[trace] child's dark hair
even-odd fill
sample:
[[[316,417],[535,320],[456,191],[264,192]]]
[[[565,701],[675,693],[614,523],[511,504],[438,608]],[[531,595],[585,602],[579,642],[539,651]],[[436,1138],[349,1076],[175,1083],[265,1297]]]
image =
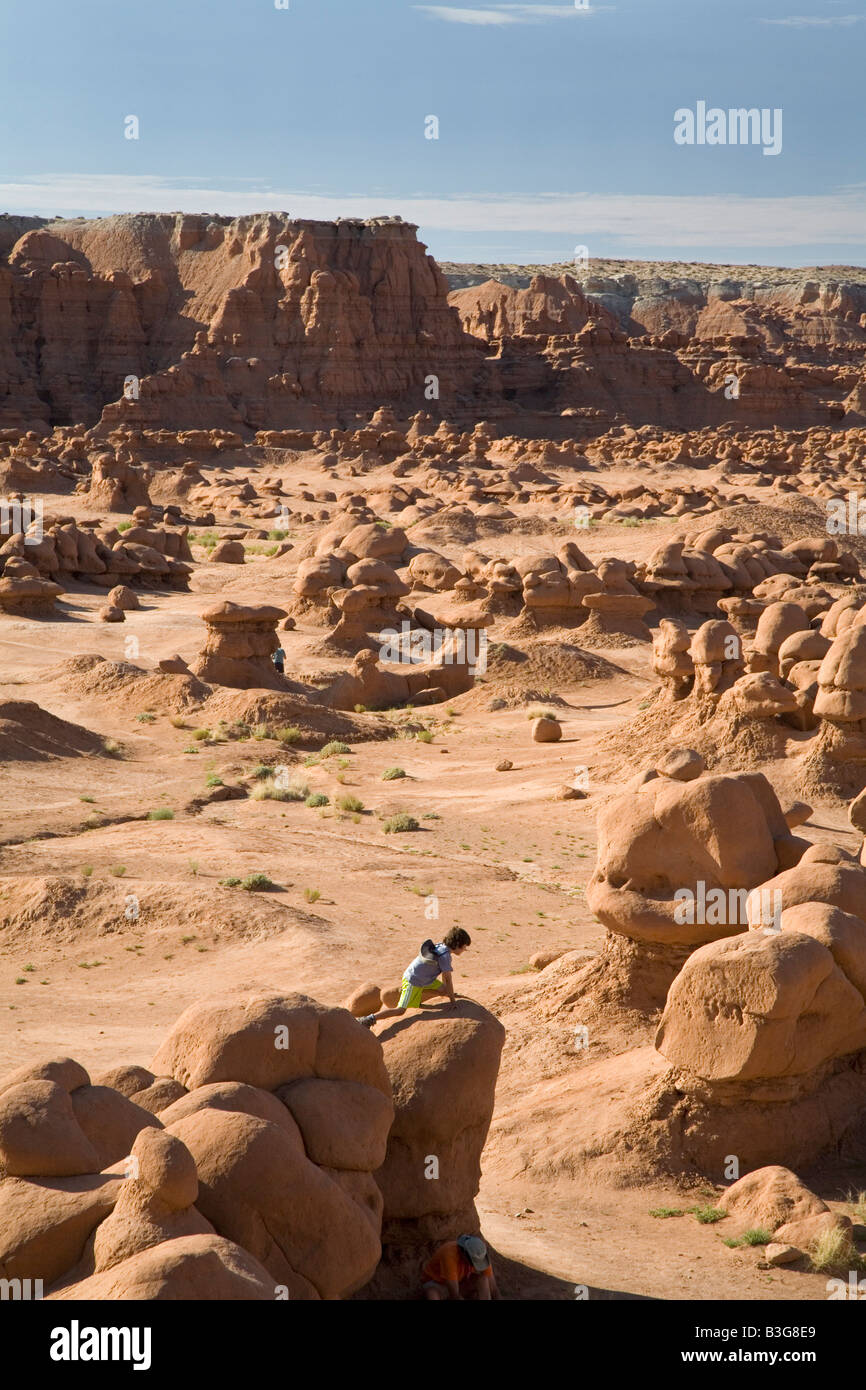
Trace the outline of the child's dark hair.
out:
[[[444,945],[450,949],[454,949],[471,946],[471,939],[468,933],[463,928],[455,927],[450,930],[444,937]]]

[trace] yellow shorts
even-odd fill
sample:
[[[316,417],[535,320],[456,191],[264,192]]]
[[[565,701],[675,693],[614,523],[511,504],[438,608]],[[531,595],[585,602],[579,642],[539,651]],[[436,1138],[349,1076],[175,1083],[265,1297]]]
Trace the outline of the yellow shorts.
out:
[[[437,978],[428,985],[420,986],[413,985],[410,981],[404,978],[402,982],[401,992],[397,1007],[403,1009],[420,1007],[425,992],[441,990],[442,986],[441,979]]]

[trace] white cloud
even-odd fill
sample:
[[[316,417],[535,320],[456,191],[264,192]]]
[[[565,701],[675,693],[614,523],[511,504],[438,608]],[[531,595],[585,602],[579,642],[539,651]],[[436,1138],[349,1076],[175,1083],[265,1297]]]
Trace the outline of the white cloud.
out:
[[[500,26],[519,22],[516,18],[500,11],[454,8],[450,7],[426,5],[421,5],[413,7],[434,17],[448,22],[471,25]]]
[[[251,186],[223,188],[153,176],[63,174],[0,184],[0,206],[10,213],[93,216],[125,212],[197,212],[239,216],[265,211],[285,211],[293,218],[326,220],[396,215],[421,226],[422,235],[437,232],[556,234],[590,246],[593,238],[617,238],[625,248],[668,246],[672,249],[729,246],[743,248],[834,245],[862,247],[866,234],[866,185],[860,184],[811,195],[774,197],[560,193],[441,197],[318,194]]]
[[[600,8],[586,5],[511,3],[499,3],[483,8],[469,8],[434,5],[417,5],[413,7],[445,22],[482,26],[499,26],[525,23],[554,18],[569,18],[577,15],[594,13]]]
[[[769,18],[761,18],[760,22],[770,25],[799,28],[850,26],[864,21],[865,15],[845,15],[836,17],[791,16],[777,19]]]

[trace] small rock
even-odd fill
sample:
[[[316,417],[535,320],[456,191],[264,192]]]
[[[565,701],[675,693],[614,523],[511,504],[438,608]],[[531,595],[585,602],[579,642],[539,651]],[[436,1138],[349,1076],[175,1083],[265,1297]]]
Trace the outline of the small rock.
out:
[[[245,552],[244,547],[240,540],[224,539],[213,548],[210,557],[211,562],[220,563],[245,564]]]
[[[555,742],[560,740],[562,736],[562,730],[558,720],[542,716],[534,721],[531,728],[531,735],[534,742]]]
[[[797,1247],[789,1244],[771,1242],[764,1248],[764,1258],[767,1266],[779,1266],[793,1263],[804,1255]]]
[[[587,792],[571,784],[564,784],[557,794],[556,799],[560,800],[583,799],[587,799]]]
[[[857,829],[866,834],[866,790],[863,791],[850,803],[848,811],[848,817],[851,824]]]
[[[534,954],[529,958],[529,965],[534,969],[540,971],[544,969],[562,956],[564,951],[542,951]]]
[[[700,776],[706,769],[706,764],[704,759],[696,750],[687,748],[680,748],[669,751],[656,766],[656,770],[659,775],[668,777],[683,782],[688,782]]]
[[[189,668],[185,660],[180,655],[176,654],[174,656],[160,659],[157,664],[159,670],[164,673],[173,674],[189,674]]]
[[[512,770],[514,764],[508,759],[502,759],[496,766],[495,771],[502,772]]]
[[[110,623],[125,622],[125,615],[122,609],[111,605],[107,605],[100,608],[97,615],[100,621]]]

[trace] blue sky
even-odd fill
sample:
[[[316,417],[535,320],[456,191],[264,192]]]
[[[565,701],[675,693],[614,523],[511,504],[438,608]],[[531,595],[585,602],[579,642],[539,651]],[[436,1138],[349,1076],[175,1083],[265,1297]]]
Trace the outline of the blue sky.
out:
[[[402,0],[293,0],[285,10],[268,0],[4,0],[0,17],[0,211],[71,215],[174,209],[237,213],[273,208],[304,216],[399,214],[420,225],[422,239],[439,259],[523,262],[570,259],[581,244],[591,255],[792,264],[866,263],[866,190],[862,74],[866,52],[866,0],[622,0],[578,10],[573,2],[418,5]],[[754,145],[677,145],[673,138],[675,110],[708,106],[782,109],[783,151],[773,158]],[[124,139],[124,118],[138,116],[139,140]],[[438,117],[439,139],[425,139],[425,117]]]

